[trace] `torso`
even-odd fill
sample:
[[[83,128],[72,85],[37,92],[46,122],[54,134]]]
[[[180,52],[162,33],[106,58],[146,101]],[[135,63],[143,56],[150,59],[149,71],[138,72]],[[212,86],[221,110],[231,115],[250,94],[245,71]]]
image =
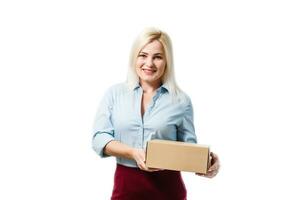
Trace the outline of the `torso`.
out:
[[[147,107],[151,101],[151,100],[154,95],[154,93],[150,93],[150,94],[143,93],[141,107],[141,116],[143,117],[144,114],[147,108]]]
[[[112,88],[108,96],[109,97],[107,101],[110,101],[109,110],[111,113],[111,125],[109,121],[103,122],[103,127],[108,130],[110,126],[113,128],[115,140],[119,141],[129,146],[136,148],[146,148],[147,142],[150,139],[178,140],[178,127],[182,124],[185,113],[189,104],[188,97],[182,99],[174,102],[166,89],[153,91],[151,96],[147,92],[143,94],[143,90],[140,86],[131,91],[126,84],[121,84]],[[136,166],[136,162],[129,160],[118,160],[122,163],[126,163],[130,166]]]

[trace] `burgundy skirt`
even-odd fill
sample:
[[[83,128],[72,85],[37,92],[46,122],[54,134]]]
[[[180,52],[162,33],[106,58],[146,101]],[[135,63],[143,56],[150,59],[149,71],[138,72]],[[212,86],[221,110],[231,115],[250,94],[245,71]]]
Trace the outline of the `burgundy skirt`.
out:
[[[117,165],[114,177],[114,185],[111,200],[175,200],[186,200],[186,189],[180,172],[178,171],[165,170],[153,172],[148,172],[141,170],[137,168],[128,167],[118,164]]]

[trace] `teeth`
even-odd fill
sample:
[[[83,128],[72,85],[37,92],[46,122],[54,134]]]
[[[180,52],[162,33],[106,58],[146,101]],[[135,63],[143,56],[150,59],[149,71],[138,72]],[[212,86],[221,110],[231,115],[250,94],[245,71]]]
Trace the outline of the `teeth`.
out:
[[[154,72],[155,70],[143,69],[141,70],[145,71],[149,71]]]

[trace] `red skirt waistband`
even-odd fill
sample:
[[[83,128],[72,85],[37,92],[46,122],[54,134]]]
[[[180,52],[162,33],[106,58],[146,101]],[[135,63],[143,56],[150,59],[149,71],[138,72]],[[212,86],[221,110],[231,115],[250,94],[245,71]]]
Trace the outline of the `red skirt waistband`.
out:
[[[186,189],[180,171],[165,170],[153,172],[148,172],[141,170],[138,168],[129,167],[117,164],[114,176],[114,185],[111,200],[161,200],[186,200]]]

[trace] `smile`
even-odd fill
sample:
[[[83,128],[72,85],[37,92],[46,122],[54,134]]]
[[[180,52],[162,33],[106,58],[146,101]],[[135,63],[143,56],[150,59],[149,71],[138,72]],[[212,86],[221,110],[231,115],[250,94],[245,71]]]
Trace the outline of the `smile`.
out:
[[[142,69],[145,74],[147,75],[151,75],[156,72],[156,70],[148,69]]]

